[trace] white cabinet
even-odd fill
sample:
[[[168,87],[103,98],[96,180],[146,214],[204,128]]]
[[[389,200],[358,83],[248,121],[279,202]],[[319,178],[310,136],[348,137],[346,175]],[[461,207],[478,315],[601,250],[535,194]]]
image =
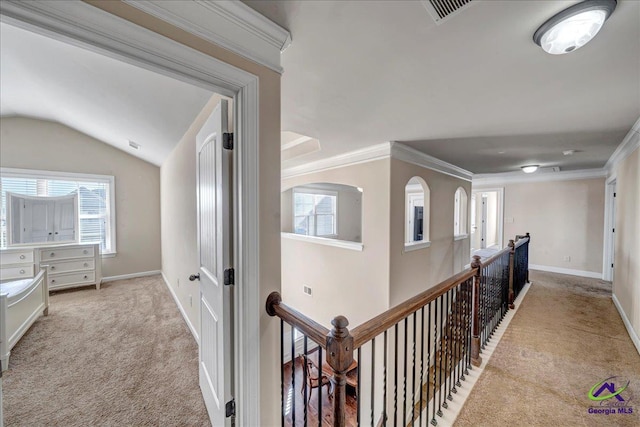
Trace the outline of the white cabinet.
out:
[[[30,278],[34,276],[34,251],[31,247],[30,249],[23,248],[19,249],[10,249],[0,251],[0,281],[4,282],[5,281],[25,279]]]
[[[100,288],[100,283],[102,278],[101,271],[101,262],[99,244],[85,244],[83,245],[70,245],[52,246],[36,249],[36,258],[38,266],[47,266],[47,279],[50,290],[56,290],[90,285],[95,284],[97,290]]]

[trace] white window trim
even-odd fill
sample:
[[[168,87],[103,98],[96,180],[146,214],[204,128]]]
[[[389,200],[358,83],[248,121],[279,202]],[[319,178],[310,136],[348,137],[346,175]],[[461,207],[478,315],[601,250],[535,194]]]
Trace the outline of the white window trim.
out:
[[[429,241],[414,241],[416,242],[405,243],[404,246],[404,253],[414,251],[421,249],[427,248],[431,246],[431,242]]]
[[[286,238],[291,240],[295,240],[335,247],[357,251],[363,251],[364,247],[363,243],[359,242],[355,242],[343,240],[334,239],[323,237],[312,236],[297,234],[296,233],[282,232],[281,234],[283,238]]]
[[[454,241],[464,240],[465,239],[469,238],[469,234],[461,234],[459,235],[454,235]]]
[[[110,175],[89,174],[68,172],[38,170],[0,167],[0,176],[9,177],[31,179],[68,179],[74,181],[96,182],[103,183],[106,181],[109,183],[110,219],[110,240],[111,244],[110,251],[101,254],[103,258],[113,257],[117,255],[116,236],[116,219],[115,190],[115,177]]]
[[[338,191],[326,190],[310,187],[294,187],[292,194],[292,226],[293,234],[312,237],[331,238],[329,239],[337,238],[339,234],[338,225],[338,206],[339,196]],[[304,235],[295,233],[295,217],[296,219],[295,210],[295,194],[297,193],[320,195],[325,195],[335,197],[335,203],[334,226],[335,233],[330,235],[317,236],[313,235]],[[317,230],[317,221],[314,221],[314,225]],[[314,217],[318,215],[314,213]],[[315,205],[314,210],[315,212]]]

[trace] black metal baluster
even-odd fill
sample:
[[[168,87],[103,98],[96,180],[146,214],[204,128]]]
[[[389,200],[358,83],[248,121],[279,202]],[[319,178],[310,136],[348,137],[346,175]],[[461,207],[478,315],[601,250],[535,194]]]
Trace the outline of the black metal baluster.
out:
[[[383,363],[383,420],[383,426],[386,426],[387,420],[387,361],[387,329],[384,332],[384,343],[383,348],[384,346]]]
[[[443,294],[438,298],[440,307],[439,332],[439,343],[438,362],[440,362],[435,365],[438,365],[438,408],[437,415],[441,417],[443,416],[442,409],[442,369],[443,353],[442,349],[443,337],[443,323],[444,301]]]
[[[419,406],[419,426],[422,426],[422,413],[423,405],[424,373],[424,329],[425,325],[424,320],[424,306],[421,309],[421,342],[420,347],[421,345],[420,376],[420,393],[419,397],[420,401]]]
[[[308,386],[307,373],[307,369],[303,366],[303,377],[304,397],[304,401],[303,405],[304,411],[304,426],[306,427],[308,424],[308,407],[307,409],[308,403]],[[303,344],[303,352],[305,356],[302,361],[303,364],[307,363],[308,346],[307,337],[308,336],[304,335]]]
[[[408,317],[405,317],[404,322],[404,355],[403,372],[404,376],[403,387],[403,395],[402,416],[403,426],[407,425],[406,415],[407,391],[407,376],[408,354],[407,350],[408,336]]]
[[[372,352],[371,359],[371,426],[374,426],[374,412],[375,382],[375,355],[376,351],[375,346],[375,336],[371,343]],[[360,383],[358,381],[358,388]],[[359,372],[360,370],[360,364],[359,366]]]
[[[357,362],[358,366],[357,375],[357,385],[356,389],[357,389],[356,395],[357,395],[356,401],[357,405],[357,412],[356,416],[357,420],[357,426],[360,426],[361,413],[361,393],[360,395],[361,375],[361,348],[357,348]]]
[[[394,326],[394,332],[395,338],[394,336],[395,345],[394,368],[394,423],[394,427],[397,425],[397,404],[398,372],[398,322]]]
[[[452,382],[453,384],[451,390],[452,393],[457,393],[457,387],[459,387],[458,368],[460,360],[459,357],[459,317],[458,319],[459,311],[458,309],[460,292],[459,291],[460,285],[457,285],[454,289],[453,316],[453,338],[453,360],[454,364],[452,368],[453,373],[452,378]]]
[[[438,348],[437,320],[438,318],[438,299],[437,301],[432,302],[435,308],[435,314],[433,319],[434,337],[434,345],[433,349],[434,357],[432,378],[433,388],[432,387],[433,395],[433,409],[431,423],[433,426],[437,425],[436,414],[436,377],[437,371],[436,364],[437,366]]]
[[[472,329],[473,301],[473,279],[469,279],[467,282],[468,291],[466,297],[466,304],[467,308],[466,313],[466,326],[467,330],[466,339],[466,352],[465,375],[468,375],[469,371],[471,367],[471,341]]]
[[[292,378],[292,391],[291,396],[292,396],[291,400],[292,410],[292,426],[296,426],[295,417],[296,413],[295,404],[295,395],[296,391],[295,386],[295,341],[294,337],[295,331],[295,327],[294,329],[292,325],[290,334],[291,340],[291,351],[290,356],[291,354]]]
[[[318,412],[318,426],[322,426],[322,398],[322,391],[323,387],[318,387],[317,399],[318,405],[317,404]],[[320,385],[322,382],[322,368],[323,364],[322,353],[322,347],[318,345],[318,367],[319,373],[318,373],[320,380]]]
[[[445,341],[444,352],[445,350],[444,371],[444,393],[445,397],[443,400],[443,408],[447,409],[448,405],[446,400],[449,398],[448,385],[449,357],[450,335],[450,312],[449,291],[448,290],[444,296],[443,295],[446,306],[446,312],[444,320],[444,330],[443,334]]]
[[[413,314],[413,346],[412,369],[412,382],[411,380],[412,388],[411,425],[413,426],[415,421],[415,389],[416,367],[416,330],[417,324],[416,311]]]
[[[447,398],[450,402],[452,399],[451,391],[452,383],[452,348],[453,342],[452,317],[453,311],[452,307],[453,299],[453,289],[450,289],[447,293],[447,304],[448,308],[447,313],[447,356],[445,384],[445,388],[447,391]]]
[[[284,322],[281,318],[280,323],[281,336],[280,349],[280,356],[281,364],[280,362],[281,370],[281,426],[284,427],[285,423],[285,391],[284,358]]]

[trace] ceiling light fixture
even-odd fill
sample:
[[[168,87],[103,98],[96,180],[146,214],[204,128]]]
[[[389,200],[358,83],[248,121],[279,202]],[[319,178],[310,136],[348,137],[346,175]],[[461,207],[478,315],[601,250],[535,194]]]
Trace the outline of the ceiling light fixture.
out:
[[[574,51],[588,43],[600,30],[605,22],[615,9],[617,4],[617,0],[587,0],[570,7],[553,16],[538,28],[534,34],[533,41],[550,54],[564,54]]]
[[[136,150],[140,149],[141,145],[133,141],[129,140],[128,142],[130,147]]]
[[[538,165],[528,165],[526,166],[522,166],[521,169],[522,169],[524,173],[532,173],[536,171],[539,167]]]

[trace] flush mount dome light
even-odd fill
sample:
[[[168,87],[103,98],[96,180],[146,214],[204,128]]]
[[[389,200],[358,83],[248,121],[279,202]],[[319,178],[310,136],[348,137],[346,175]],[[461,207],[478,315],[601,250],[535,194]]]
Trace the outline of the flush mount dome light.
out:
[[[534,42],[540,46],[547,52],[551,54],[563,54],[571,52],[585,45],[599,32],[605,22],[615,9],[617,4],[617,0],[587,0],[570,7],[555,15],[538,28],[533,37]]]
[[[539,167],[538,165],[529,165],[521,167],[524,173],[532,173],[536,171]]]

